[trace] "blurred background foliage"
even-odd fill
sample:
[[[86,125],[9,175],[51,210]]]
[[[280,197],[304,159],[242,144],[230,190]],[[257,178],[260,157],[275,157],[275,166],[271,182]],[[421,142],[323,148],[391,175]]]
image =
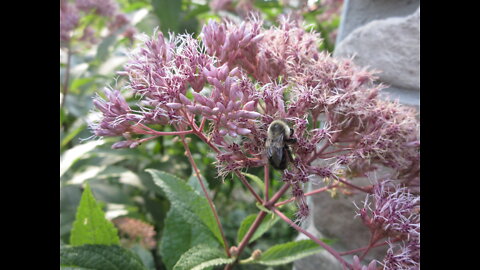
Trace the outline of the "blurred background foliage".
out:
[[[195,190],[201,191],[184,152],[183,145],[172,136],[166,136],[144,144],[134,149],[110,149],[115,138],[93,139],[87,124],[98,115],[92,109],[92,97],[107,85],[120,90],[126,83],[116,73],[128,59],[127,52],[141,42],[125,36],[123,28],[116,31],[106,31],[108,20],[94,13],[89,13],[80,18],[69,44],[60,46],[60,82],[61,94],[60,125],[60,235],[62,244],[69,244],[70,233],[84,185],[88,182],[97,201],[101,203],[108,219],[113,220],[122,217],[130,217],[152,225],[156,233],[155,239],[159,244],[166,214],[171,206],[165,196],[155,188],[152,178],[145,170],[149,168],[169,172],[188,182]],[[204,23],[210,19],[219,20],[224,17],[237,21],[243,20],[250,10],[261,13],[267,27],[276,24],[277,17],[281,14],[292,12],[301,15],[312,30],[319,32],[324,40],[319,49],[332,52],[339,21],[339,15],[343,1],[322,0],[318,1],[231,0],[227,1],[183,0],[117,0],[119,11],[126,15],[137,32],[151,35],[157,26],[164,33],[191,33],[197,36]],[[228,177],[224,182],[216,177],[215,156],[209,148],[196,137],[189,137],[191,152],[205,179],[218,211],[229,243],[236,243],[237,231],[246,216],[259,212],[254,200],[236,177]],[[267,233],[247,247],[245,255],[258,248],[264,250],[270,246],[293,240],[298,233],[283,222],[277,222]],[[166,269],[157,247],[149,249],[140,245],[130,247],[152,269]],[[97,31],[96,42],[83,42],[79,38],[87,27]],[[272,190],[277,190],[281,185],[279,172],[271,171]],[[263,168],[255,168],[247,172],[263,179]],[[282,266],[270,267],[270,269],[291,269],[291,264]],[[169,131],[171,127],[158,125],[157,130]],[[126,101],[134,103],[134,96],[129,96]],[[284,210],[292,215],[294,208]],[[260,194],[260,188],[253,184]],[[256,269],[253,265],[247,269]]]

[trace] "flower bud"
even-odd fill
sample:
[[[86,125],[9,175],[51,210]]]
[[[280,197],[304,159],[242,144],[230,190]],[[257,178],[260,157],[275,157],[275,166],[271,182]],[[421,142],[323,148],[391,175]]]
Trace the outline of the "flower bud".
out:
[[[253,260],[258,260],[260,259],[262,254],[261,250],[257,249],[252,253],[252,256]]]
[[[166,103],[166,106],[173,109],[180,109],[183,105],[179,103]]]
[[[220,110],[220,112],[225,112],[226,108],[225,107],[222,103],[218,102],[216,104],[216,108],[217,106]]]
[[[246,128],[238,128],[237,127],[236,132],[241,135],[246,135],[251,133],[251,130]]]
[[[206,98],[202,95],[195,92],[193,92],[194,100],[199,103],[203,105],[206,105],[207,103]]]
[[[231,246],[229,252],[230,250],[230,254],[235,257],[238,256],[238,248],[235,246]]]
[[[191,100],[186,97],[186,96],[181,93],[179,93],[179,98],[182,103],[186,105],[190,105],[192,104]]]
[[[248,102],[243,106],[243,110],[252,111],[255,109],[256,101],[253,100]]]
[[[221,129],[220,128],[219,133],[221,136],[225,136],[227,134],[227,130],[223,129]]]
[[[194,105],[196,106],[190,105],[186,105],[187,110],[194,114],[199,114],[201,113],[201,109],[199,105]]]
[[[264,35],[265,34],[260,34],[251,39],[251,43],[256,43],[263,39]]]

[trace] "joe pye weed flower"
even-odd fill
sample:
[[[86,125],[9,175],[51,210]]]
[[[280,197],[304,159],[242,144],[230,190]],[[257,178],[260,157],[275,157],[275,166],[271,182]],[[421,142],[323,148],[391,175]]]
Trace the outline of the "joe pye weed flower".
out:
[[[419,266],[419,169],[419,125],[413,110],[390,101],[379,100],[378,93],[385,86],[375,83],[374,72],[354,65],[350,59],[336,59],[317,49],[321,41],[318,33],[306,31],[301,21],[284,16],[277,25],[264,30],[261,18],[253,16],[239,25],[226,21],[220,22],[210,21],[204,26],[198,40],[187,34],[165,36],[157,30],[151,37],[144,35],[139,37],[144,43],[130,52],[130,60],[119,74],[128,78],[127,90],[134,94],[139,102],[130,107],[118,89],[104,89],[105,98],[98,95],[93,104],[104,116],[90,126],[96,136],[120,136],[125,139],[114,144],[113,148],[132,148],[163,135],[179,135],[189,156],[190,152],[184,137],[189,134],[197,136],[216,153],[218,176],[223,179],[235,173],[250,191],[257,201],[326,249],[348,269],[375,269],[376,262],[367,262],[368,267],[360,264],[364,254],[358,253],[351,264],[341,257],[356,251],[339,253],[298,226],[310,213],[305,197],[320,192],[336,189],[348,194],[355,192],[367,192],[364,208],[359,208],[358,215],[372,234],[370,246],[358,250],[365,252],[376,246],[389,244],[390,248],[384,260],[378,257],[378,264],[387,269],[408,269]],[[268,174],[269,166],[265,148],[268,126],[277,119],[284,120],[293,130],[292,138],[297,142],[290,145],[292,159],[282,174],[283,187],[272,197],[261,198],[251,187],[241,172],[249,168],[265,167],[265,194],[268,194]],[[381,179],[369,186],[359,186],[353,179],[359,176],[365,176],[381,168],[391,171],[389,178]],[[294,200],[298,207],[295,222],[289,219],[276,208]],[[318,184],[327,183],[323,188],[305,193],[306,184],[313,181]],[[151,125],[170,125],[176,130],[168,132],[153,130]],[[279,202],[279,198],[289,190],[293,199]],[[247,239],[234,248],[239,255],[248,241]],[[254,224],[258,226],[264,216],[260,215]],[[190,158],[193,167],[198,174],[194,161]],[[226,254],[231,255],[226,244]]]

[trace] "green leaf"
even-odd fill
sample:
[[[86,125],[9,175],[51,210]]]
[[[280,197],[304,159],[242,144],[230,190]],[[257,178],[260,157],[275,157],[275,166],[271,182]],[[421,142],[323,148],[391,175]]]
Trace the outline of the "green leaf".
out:
[[[83,144],[77,145],[71,149],[67,150],[61,155],[60,160],[60,177],[77,161],[84,155],[95,148],[96,147],[103,144],[105,142],[102,140],[95,140]]]
[[[206,226],[221,244],[223,244],[223,240],[214,216],[207,200],[204,196],[201,196],[194,191],[185,181],[165,172],[151,169],[147,169],[147,172],[151,173],[155,184],[162,188],[162,189],[174,208],[178,209],[185,220],[193,225],[202,224]]]
[[[79,269],[76,267],[81,267],[81,269],[110,270],[147,270],[138,256],[132,252],[119,246],[97,245],[90,245],[86,245],[71,247],[73,246],[60,246],[60,262],[63,270],[69,267],[73,267],[69,269]]]
[[[176,270],[199,270],[204,269],[208,267],[228,264],[233,262],[236,258],[227,258],[221,250],[204,245],[200,245],[192,248],[183,254],[175,265],[173,269]]]
[[[267,250],[262,254],[260,259],[247,262],[250,263],[254,263],[258,264],[271,266],[280,265],[286,264],[304,257],[312,255],[322,250],[320,246],[312,240],[308,239],[309,240],[303,240],[290,242],[273,246]]]
[[[133,252],[140,258],[144,266],[148,269],[155,270],[155,265],[153,257],[151,252],[140,245],[137,244],[132,247],[129,249]]]
[[[181,7],[182,1],[176,0],[152,0],[152,3],[154,11],[159,20],[160,28],[163,33],[166,34],[170,31],[177,32],[178,30],[180,19],[179,21],[181,11]]]
[[[77,126],[77,122],[74,123],[75,126],[72,131],[71,131],[63,138],[61,142],[61,146],[62,148],[66,146],[70,141],[82,131],[84,130],[86,126],[85,124],[81,124]]]
[[[263,191],[264,185],[263,181],[257,176],[252,174],[242,172],[242,174],[246,176],[255,182],[255,183],[259,188],[259,189]]]
[[[63,241],[67,242],[69,238],[68,237],[72,227],[72,225],[75,219],[75,215],[81,198],[82,192],[79,186],[75,185],[68,185],[60,188],[60,235]]]
[[[163,261],[167,269],[172,269],[182,254],[189,250],[193,246],[201,244],[205,244],[211,246],[219,246],[217,241],[210,232],[208,228],[202,224],[192,225],[183,218],[182,214],[182,210],[172,207],[167,214],[165,221],[162,238],[161,239],[159,251]]]
[[[105,218],[105,215],[93,196],[88,183],[83,192],[77,211],[76,218],[73,224],[70,239],[70,244],[73,246],[78,246],[86,244],[118,245],[120,241],[117,232],[117,230],[112,223]]]
[[[168,269],[172,269],[177,262],[181,255],[195,245],[204,244],[211,246],[217,246],[223,242],[212,212],[205,197],[196,193],[185,181],[165,172],[151,169],[145,170],[150,173],[158,189],[162,191],[169,200],[171,204],[170,209],[165,220],[159,251],[164,263]]]
[[[273,219],[271,218],[265,218],[259,226],[251,238],[250,237],[249,243],[253,242],[254,241],[259,238],[266,232],[279,220],[278,216],[272,215]],[[237,243],[239,244],[243,239],[249,228],[250,228],[257,216],[256,214],[253,214],[248,216],[243,220],[237,233]]]
[[[97,51],[96,58],[99,62],[103,62],[107,59],[110,54],[114,44],[119,36],[113,34],[108,36],[98,45]]]

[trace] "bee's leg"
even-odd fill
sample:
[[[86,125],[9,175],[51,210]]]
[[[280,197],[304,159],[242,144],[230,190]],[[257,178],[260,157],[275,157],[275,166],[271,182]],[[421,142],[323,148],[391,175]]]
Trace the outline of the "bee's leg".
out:
[[[297,140],[296,138],[288,138],[290,139],[286,139],[284,140],[286,144],[294,144],[298,141]]]
[[[284,147],[284,148],[287,155],[288,159],[289,162],[293,162],[293,160],[294,160],[291,152],[289,147],[287,146]]]

